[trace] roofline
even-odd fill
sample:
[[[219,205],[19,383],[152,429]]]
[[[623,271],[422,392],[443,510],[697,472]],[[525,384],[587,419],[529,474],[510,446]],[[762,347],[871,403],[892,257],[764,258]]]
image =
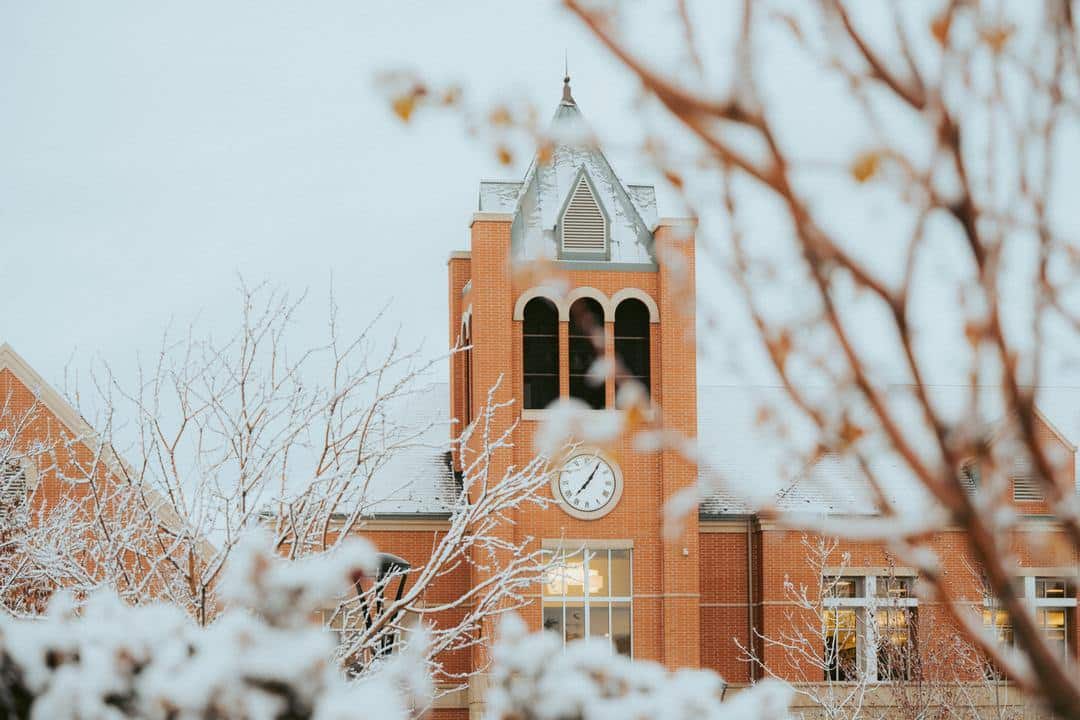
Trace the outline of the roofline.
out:
[[[106,462],[106,468],[111,472],[110,466],[122,468],[130,477],[134,475],[130,465],[118,454],[112,446],[103,442],[98,434],[78,411],[17,353],[9,343],[3,342],[0,346],[0,371],[7,369],[40,400],[41,404],[64,424],[73,435],[93,452],[100,451]],[[168,529],[173,531],[188,530],[182,520],[159,492],[151,486],[140,484],[140,489],[151,502],[153,511]],[[197,544],[203,560],[208,561],[218,550],[203,537]],[[176,526],[168,528],[169,522]]]
[[[1046,425],[1046,426],[1071,452],[1075,454],[1077,450],[1077,446],[1068,439],[1049,419],[1039,408],[1035,403],[1032,406],[1035,416]]]
[[[697,218],[686,216],[666,216],[664,217],[659,217],[656,223],[655,227],[691,227],[697,229],[699,222]]]
[[[469,224],[470,229],[475,222],[512,222],[514,218],[514,213],[486,211],[474,211]]]
[[[450,511],[440,511],[438,512],[378,512],[364,518],[360,521],[367,520],[414,520],[421,521],[444,520],[448,521],[451,517]]]

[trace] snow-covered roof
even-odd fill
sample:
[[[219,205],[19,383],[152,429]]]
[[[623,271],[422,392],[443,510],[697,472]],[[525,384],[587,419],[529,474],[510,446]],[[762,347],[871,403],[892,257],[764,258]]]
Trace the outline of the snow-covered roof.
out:
[[[458,485],[449,456],[451,431],[449,425],[449,392],[447,383],[435,383],[396,399],[386,408],[387,422],[395,426],[395,436],[409,439],[391,452],[385,463],[379,467],[367,489],[367,503],[375,515],[418,514],[447,514],[458,495]]]
[[[584,169],[597,195],[597,200],[609,220],[609,262],[655,265],[652,230],[657,219],[655,187],[648,185],[623,185],[597,144],[567,86],[552,120],[550,134],[553,145],[549,155],[535,157],[522,182],[483,181],[480,186],[479,210],[513,213],[511,240],[515,261],[558,257],[556,230],[560,213],[573,189],[579,172]]]
[[[749,514],[756,507],[770,505],[785,511],[844,515],[874,513],[874,504],[866,478],[853,456],[827,453],[812,462],[792,449],[791,438],[778,438],[774,424],[762,418],[774,417],[775,410],[789,405],[783,388],[768,386],[698,386],[698,448],[701,455],[700,472],[705,485],[715,489],[700,505],[703,517]],[[1080,388],[1040,388],[1036,395],[1038,409],[1050,431],[1061,439],[1067,451],[1072,449],[1076,438],[1080,438]],[[901,508],[924,507],[928,499],[921,485],[914,483],[895,460],[883,459],[873,470],[892,500]],[[980,408],[976,431],[1001,443],[1005,418],[1000,388],[979,388],[975,394]],[[969,411],[970,389],[962,386],[931,386],[927,391],[936,409],[948,423],[961,422]],[[1022,475],[1028,470],[1028,459],[1018,455],[1012,459],[1011,475]],[[910,394],[911,386],[891,386],[889,394],[898,400]]]
[[[500,212],[509,213],[514,211],[523,183],[518,181],[482,180],[480,184],[478,202],[478,210],[482,212]]]

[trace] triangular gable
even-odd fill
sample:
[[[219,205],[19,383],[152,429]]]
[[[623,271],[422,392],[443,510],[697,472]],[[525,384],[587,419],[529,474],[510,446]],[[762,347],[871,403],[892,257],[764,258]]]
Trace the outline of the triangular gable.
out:
[[[5,342],[0,345],[0,372],[7,370],[38,399],[42,406],[63,424],[75,440],[82,443],[94,453],[100,453],[111,473],[117,476],[134,476],[134,472],[111,446],[103,445],[99,436],[78,411],[18,354],[10,344]],[[163,528],[173,533],[183,533],[186,529],[182,520],[156,489],[144,485],[141,490],[152,512],[156,515]],[[203,537],[198,544],[200,558],[208,562],[217,550]]]

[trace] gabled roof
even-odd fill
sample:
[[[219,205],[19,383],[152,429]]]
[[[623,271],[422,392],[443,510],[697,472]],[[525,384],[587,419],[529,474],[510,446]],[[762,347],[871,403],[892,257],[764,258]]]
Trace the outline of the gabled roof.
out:
[[[793,512],[850,515],[876,512],[870,488],[854,457],[827,453],[811,463],[790,449],[791,443],[778,437],[760,421],[762,409],[789,406],[784,389],[771,386],[704,386],[698,387],[698,447],[703,456],[698,468],[704,484],[715,489],[699,506],[702,517],[749,514],[766,505]],[[1038,416],[1045,424],[1047,430],[1070,454],[1076,449],[1069,437],[1080,437],[1080,388],[1041,388],[1036,394]],[[909,509],[924,507],[930,501],[921,485],[914,483],[894,459],[875,459],[874,472],[898,507]],[[976,392],[981,414],[972,430],[996,443],[1006,443],[1008,419],[1003,411],[999,388],[979,387]],[[939,413],[949,422],[962,422],[967,416],[971,389],[961,386],[931,386],[926,389]],[[1007,472],[1018,477],[1030,471],[1026,457],[1015,455]],[[889,392],[899,397],[911,390],[910,386],[890,386]],[[753,493],[748,499],[742,493]]]
[[[118,468],[128,468],[127,464],[111,446],[103,445],[99,435],[78,411],[18,354],[9,343],[0,343],[0,372],[7,370],[23,385],[35,395],[42,406],[61,422],[75,439],[87,446],[94,453],[100,452],[107,467]],[[146,486],[139,489],[149,505],[149,510],[155,514],[160,526],[172,532],[183,532],[183,522],[166,500],[154,488]],[[199,551],[204,560],[209,560],[217,550],[204,538],[200,538]],[[127,475],[134,475],[129,469]]]
[[[563,99],[555,111],[550,130],[552,145],[549,153],[534,158],[521,183],[501,183],[489,181],[481,183],[480,210],[514,212],[511,235],[513,255],[518,260],[558,257],[558,246],[555,230],[560,214],[580,172],[584,171],[596,193],[596,198],[610,221],[609,242],[609,258],[612,263],[656,264],[651,226],[645,218],[655,224],[656,210],[655,190],[650,186],[625,186],[614,172],[587,125],[577,104],[570,94],[568,77]],[[511,207],[507,196],[516,190],[515,201]]]
[[[409,515],[444,515],[449,513],[458,497],[460,488],[450,460],[449,392],[447,383],[433,383],[428,386],[395,399],[386,409],[388,421],[398,426],[407,434],[417,435],[407,446],[396,449],[377,471],[367,489],[369,510],[376,516]]]

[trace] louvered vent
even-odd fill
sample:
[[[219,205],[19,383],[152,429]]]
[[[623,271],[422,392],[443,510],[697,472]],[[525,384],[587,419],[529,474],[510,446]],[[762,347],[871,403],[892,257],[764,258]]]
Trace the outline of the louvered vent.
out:
[[[563,253],[578,253],[601,254],[606,253],[606,220],[588,183],[583,174],[579,179],[564,213],[561,223],[561,239]]]
[[[968,495],[974,495],[979,484],[979,468],[972,462],[968,462],[961,468],[960,479],[960,484]]]
[[[1013,484],[1013,497],[1015,501],[1044,501],[1044,496],[1036,478],[1029,475],[1023,476],[1016,476],[1012,478]]]
[[[20,464],[17,460],[10,460],[0,468],[0,521],[6,521],[18,519],[25,511],[28,491],[26,475]]]

